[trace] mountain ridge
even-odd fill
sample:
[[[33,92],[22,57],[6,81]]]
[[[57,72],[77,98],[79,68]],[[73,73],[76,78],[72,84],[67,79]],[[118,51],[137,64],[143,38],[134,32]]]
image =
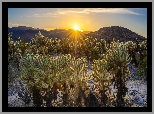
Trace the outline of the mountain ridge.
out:
[[[89,31],[85,31],[81,32],[85,37],[96,38],[99,40],[102,39],[106,40],[107,42],[111,42],[113,39],[118,40],[121,42],[131,41],[135,41],[137,37],[138,41],[143,41],[148,39],[126,28],[119,26],[111,26],[109,27],[105,27],[98,29],[99,30],[93,32]],[[36,34],[40,31],[42,35],[43,35],[50,38],[58,38],[60,39],[65,37],[69,37],[69,34],[74,30],[72,29],[67,30],[65,29],[56,29],[49,31],[47,31],[43,29],[35,29],[31,27],[21,26],[23,27],[18,26],[20,27],[9,28],[8,26],[8,33],[11,32],[13,32],[12,38],[13,40],[17,40],[19,37],[23,39],[28,42],[32,40],[31,39],[35,37],[35,33]]]

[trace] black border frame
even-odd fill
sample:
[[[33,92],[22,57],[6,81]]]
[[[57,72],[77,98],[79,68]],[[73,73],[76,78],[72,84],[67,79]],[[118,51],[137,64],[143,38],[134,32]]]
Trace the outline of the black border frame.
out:
[[[2,100],[2,112],[152,112],[152,57],[152,8],[152,2],[84,2],[35,2],[2,2],[2,51]],[[7,57],[7,51],[4,49],[7,49],[7,42],[8,32],[7,34],[8,28],[8,20],[7,22],[8,16],[8,8],[111,8],[112,5],[112,8],[147,8],[147,38],[148,46],[147,44],[148,50],[148,65],[147,90],[147,96],[148,94],[147,101],[147,107],[121,107],[123,108],[117,107],[113,107],[115,108],[109,107],[71,107],[71,110],[70,107],[56,107],[52,108],[48,107],[8,107],[8,98],[7,96],[8,92],[6,88],[7,86],[8,88],[7,81],[8,79],[6,75],[7,66],[5,62]],[[87,5],[84,4],[86,3]],[[61,7],[58,6],[60,5]]]

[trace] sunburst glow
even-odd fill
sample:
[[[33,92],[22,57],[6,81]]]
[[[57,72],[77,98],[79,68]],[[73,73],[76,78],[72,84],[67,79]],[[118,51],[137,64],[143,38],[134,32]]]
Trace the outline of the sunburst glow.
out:
[[[80,30],[80,29],[76,24],[74,27],[74,30]]]

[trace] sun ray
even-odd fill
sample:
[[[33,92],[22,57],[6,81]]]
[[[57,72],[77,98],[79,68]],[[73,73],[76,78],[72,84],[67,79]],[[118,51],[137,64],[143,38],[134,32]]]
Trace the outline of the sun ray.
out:
[[[87,51],[87,53],[90,51],[85,41],[86,37],[82,32],[79,31],[81,30],[75,30],[74,28],[74,32],[73,30],[69,35],[68,39],[70,43],[69,46],[73,45],[72,46],[74,47],[74,51],[72,50],[69,51],[76,57],[78,54],[77,54],[79,50],[78,49],[78,45],[82,45],[81,49],[82,48],[84,47]],[[75,26],[74,27],[75,29]]]

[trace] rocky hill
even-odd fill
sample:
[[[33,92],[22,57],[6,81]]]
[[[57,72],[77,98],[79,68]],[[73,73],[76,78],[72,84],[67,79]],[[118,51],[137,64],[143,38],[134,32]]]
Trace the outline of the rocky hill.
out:
[[[142,36],[137,34],[138,33],[133,32],[130,30],[126,28],[117,26],[113,26],[109,27],[105,27],[101,28],[97,31],[88,33],[89,34],[86,34],[87,37],[96,38],[99,40],[102,39],[100,38],[107,40],[105,41],[110,42],[114,39],[113,38],[116,40],[119,40],[121,42],[131,41],[135,41],[137,37],[138,41],[143,41],[148,39]]]

